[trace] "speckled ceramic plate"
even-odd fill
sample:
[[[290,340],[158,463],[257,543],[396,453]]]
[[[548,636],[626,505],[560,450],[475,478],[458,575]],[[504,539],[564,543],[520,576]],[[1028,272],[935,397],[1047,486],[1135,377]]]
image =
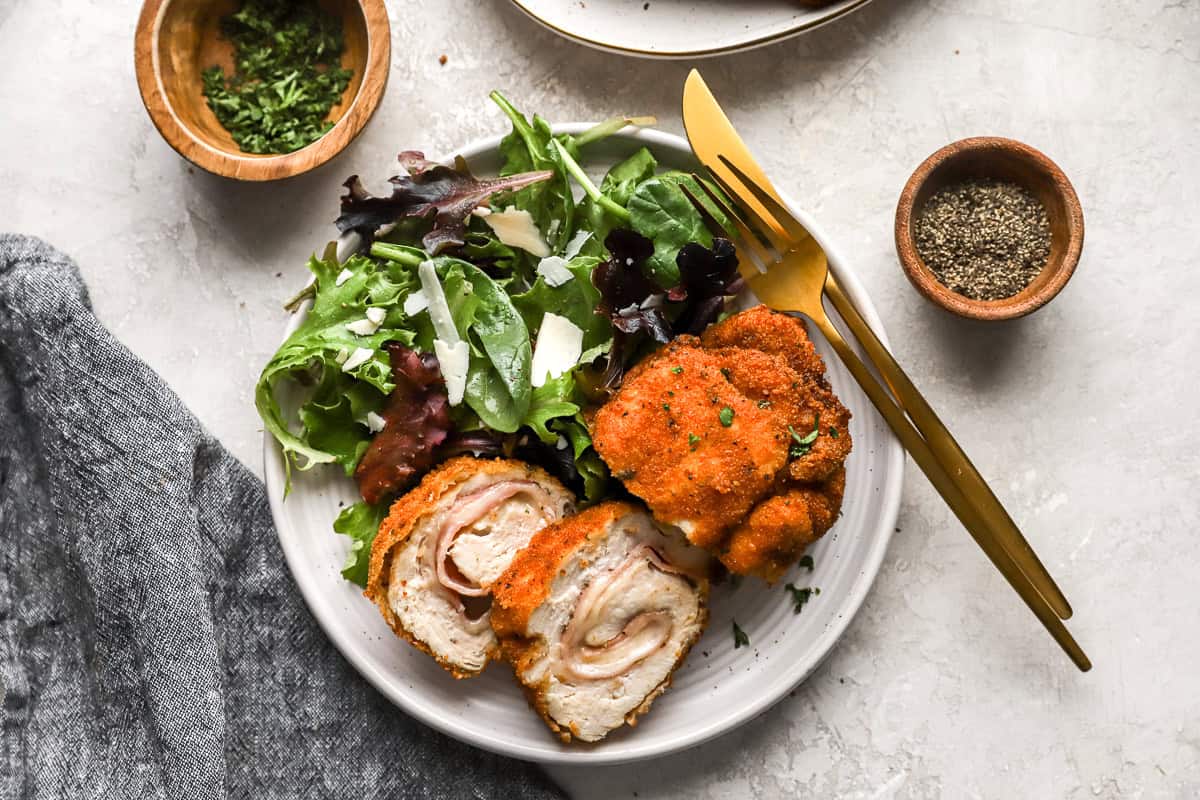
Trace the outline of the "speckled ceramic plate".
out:
[[[511,0],[516,7],[549,29],[580,43],[611,52],[649,58],[694,58],[718,55],[761,46],[803,33],[851,12],[866,4],[870,0],[837,0],[819,8],[808,8],[796,0],[618,0]]]
[[[701,743],[754,718],[803,680],[827,655],[861,605],[878,571],[897,517],[904,459],[902,450],[824,340],[816,340],[836,392],[852,412],[853,453],[849,457],[844,513],[831,532],[811,549],[816,570],[787,576],[798,585],[821,588],[800,615],[794,615],[787,592],[753,579],[716,588],[711,598],[711,624],[666,692],[634,729],[622,728],[597,745],[562,745],[526,705],[508,667],[495,663],[479,678],[457,682],[426,656],[395,636],[359,589],[340,576],[349,541],[330,529],[341,503],[355,502],[356,486],[334,467],[294,473],[292,493],[284,499],[284,466],[280,450],[268,434],[265,444],[265,473],[272,510],[286,560],[312,612],[336,646],[364,677],[407,713],[448,734],[479,747],[528,760],[563,763],[618,763],[663,755]],[[673,135],[648,130],[622,134],[587,148],[587,167],[599,173],[643,144],[651,148],[664,167],[695,168],[687,142]],[[884,338],[875,309],[837,250],[808,216],[797,213],[829,254],[831,268],[872,327]],[[477,174],[493,174],[498,167],[498,136],[459,150]],[[731,631],[734,618],[749,636],[752,645],[735,650]],[[589,125],[559,125],[559,131],[578,133]],[[295,329],[305,312],[301,309],[291,321],[288,332]],[[350,242],[341,242],[342,258],[349,254]]]

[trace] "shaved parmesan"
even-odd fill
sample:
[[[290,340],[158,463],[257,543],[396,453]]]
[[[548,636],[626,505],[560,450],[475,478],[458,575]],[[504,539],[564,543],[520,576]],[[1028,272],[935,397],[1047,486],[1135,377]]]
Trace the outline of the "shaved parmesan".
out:
[[[435,339],[433,345],[446,386],[450,405],[455,406],[461,403],[464,395],[469,363],[469,347],[467,342],[461,340],[451,344],[439,339]]]
[[[422,285],[422,289],[427,299],[429,314],[435,330],[436,336],[448,344],[453,344],[459,341],[460,337],[454,323],[443,288],[438,278],[432,261],[425,260],[418,266],[418,274]]]
[[[380,325],[369,318],[365,318],[346,324],[345,327],[351,332],[359,336],[368,336],[372,335],[379,329]]]
[[[374,350],[360,347],[355,349],[342,365],[342,372],[349,372],[370,360],[374,353]]]
[[[565,246],[563,256],[567,261],[579,254],[583,246],[592,235],[589,231],[579,230]]]
[[[558,287],[574,279],[573,273],[566,267],[567,261],[563,258],[555,256],[549,256],[541,260],[537,267],[537,274],[541,276],[550,287]]]
[[[407,296],[404,302],[403,307],[405,314],[411,317],[428,307],[428,300],[423,290],[416,290]]]
[[[524,250],[537,257],[545,257],[551,254],[549,247],[543,239],[537,225],[528,211],[511,207],[498,212],[493,211],[482,219],[491,227],[499,240],[504,244]]]
[[[335,280],[335,285],[339,287],[343,285],[348,280],[353,277],[353,273],[348,269],[343,269],[337,276]]]
[[[366,418],[366,422],[367,426],[372,433],[377,433],[381,431],[386,427],[387,421],[384,417],[373,411],[368,411]]]
[[[548,312],[544,315],[539,331],[532,359],[531,382],[534,387],[542,387],[548,378],[556,378],[571,369],[577,364],[582,351],[583,331],[567,318]]]
[[[366,318],[377,325],[381,325],[386,317],[386,310],[381,307],[371,307],[366,310]]]
[[[433,345],[446,386],[450,405],[455,406],[461,403],[464,395],[469,361],[469,346],[459,335],[451,314],[445,293],[431,261],[422,261],[418,268],[418,273],[422,286],[422,290],[436,335]]]
[[[345,348],[340,348],[335,357],[335,361],[340,365],[342,365],[346,362],[349,357],[349,351]]]

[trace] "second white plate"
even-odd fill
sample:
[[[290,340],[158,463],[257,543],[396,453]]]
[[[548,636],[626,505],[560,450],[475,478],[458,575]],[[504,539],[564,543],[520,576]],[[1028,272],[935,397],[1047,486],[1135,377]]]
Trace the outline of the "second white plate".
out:
[[[756,717],[812,672],[833,646],[860,607],[876,575],[894,527],[901,491],[904,452],[823,338],[815,338],[835,391],[854,416],[849,428],[854,438],[842,516],[830,533],[809,550],[815,561],[814,573],[794,572],[774,588],[749,578],[736,589],[727,584],[713,590],[710,627],[675,676],[673,685],[634,729],[623,728],[596,745],[564,745],[553,737],[525,700],[506,665],[494,664],[479,678],[457,682],[426,656],[395,636],[360,590],[340,577],[349,542],[330,529],[341,505],[356,501],[356,485],[335,468],[293,473],[292,493],[284,499],[284,465],[279,448],[269,434],[265,438],[265,474],[271,506],[284,555],[306,602],[327,634],[354,667],[395,704],[419,720],[470,744],[514,757],[548,763],[613,764],[664,755],[701,743]],[[641,146],[650,147],[664,168],[695,169],[688,143],[676,136],[647,130],[619,134],[586,149],[588,171],[603,171]],[[825,249],[841,284],[882,340],[884,336],[873,305],[838,253],[811,218],[796,213]],[[477,175],[494,174],[499,165],[499,135],[458,150]],[[821,588],[800,615],[794,614],[783,582]],[[733,619],[748,633],[752,645],[735,650],[732,633]],[[578,133],[590,125],[556,125],[556,131]],[[288,334],[300,324],[305,309],[291,319]]]
[[[820,8],[807,8],[796,0],[611,0],[512,0],[515,6],[550,30],[583,44],[611,52],[649,58],[694,58],[718,55],[761,46],[803,33],[853,11],[866,4],[870,0],[838,0]]]

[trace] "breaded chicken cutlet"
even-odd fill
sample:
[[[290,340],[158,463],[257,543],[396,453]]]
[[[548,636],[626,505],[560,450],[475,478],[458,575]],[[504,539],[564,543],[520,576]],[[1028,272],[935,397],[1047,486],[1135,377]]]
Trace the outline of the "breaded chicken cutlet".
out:
[[[658,521],[679,527],[692,543],[714,552],[733,573],[756,575],[773,582],[801,557],[806,546],[825,534],[839,515],[845,481],[844,463],[852,444],[848,428],[850,413],[835,397],[825,377],[824,363],[814,349],[801,320],[760,306],[734,315],[696,337],[680,336],[631,370],[617,393],[597,413],[593,421],[593,445],[617,478],[646,503]]]
[[[609,500],[539,531],[493,586],[495,602],[490,620],[531,703],[548,725],[563,740],[597,741],[622,724],[632,724],[668,686],[672,675],[703,631],[707,618],[709,555],[690,545],[677,530],[662,530],[641,507]]]
[[[394,502],[373,543],[366,593],[396,633],[433,657],[458,679],[478,674],[500,649],[489,619],[488,602],[492,585],[509,566],[513,558],[539,530],[573,512],[575,498],[558,481],[539,468],[515,460],[461,457],[449,460],[429,472],[418,486]]]

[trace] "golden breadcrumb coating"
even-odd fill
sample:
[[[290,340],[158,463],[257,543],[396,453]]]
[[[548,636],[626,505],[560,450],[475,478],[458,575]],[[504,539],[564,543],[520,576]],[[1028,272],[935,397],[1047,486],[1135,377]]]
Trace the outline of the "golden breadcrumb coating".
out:
[[[692,543],[716,553],[731,571],[776,581],[810,544],[827,531],[839,514],[845,475],[844,464],[853,444],[849,432],[850,412],[836,399],[824,375],[824,362],[814,349],[802,320],[758,306],[713,325],[699,338],[682,335],[630,370],[617,394],[596,413],[592,422],[594,447],[630,491],[645,501],[658,521],[680,527]]]

